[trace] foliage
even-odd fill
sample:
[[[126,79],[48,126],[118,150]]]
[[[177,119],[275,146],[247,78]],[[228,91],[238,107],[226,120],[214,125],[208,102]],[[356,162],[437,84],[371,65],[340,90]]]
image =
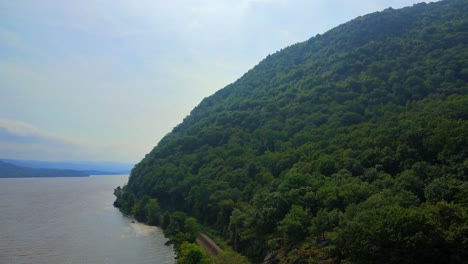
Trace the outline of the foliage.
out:
[[[158,199],[152,198],[146,203],[145,207],[146,218],[148,219],[148,223],[151,224],[158,225],[160,222],[159,217],[160,219],[160,206],[157,200]]]
[[[181,244],[179,253],[178,254],[176,263],[179,264],[209,264],[214,263],[211,259],[197,244],[191,243],[185,241]]]
[[[303,240],[307,235],[307,233],[303,231],[309,226],[308,221],[309,213],[300,206],[296,205],[293,205],[288,213],[279,224],[278,229],[283,231],[285,238],[290,242],[295,242]]]
[[[348,256],[353,263],[460,263],[467,255],[467,243],[453,244],[452,236],[460,238],[466,234],[466,208],[442,202],[435,205],[424,204],[423,206],[406,208],[396,205],[392,205],[380,208],[366,209],[360,211],[342,223],[336,232],[339,234],[336,242],[341,254]]]
[[[133,214],[154,224],[161,224],[178,249],[186,241],[193,243],[197,222],[215,229],[229,241],[233,248],[246,255],[253,262],[262,262],[267,255],[273,261],[293,247],[301,245],[301,261],[329,256],[329,261],[360,263],[393,263],[436,262],[459,263],[467,259],[468,197],[468,3],[464,0],[445,0],[396,10],[390,9],[360,17],[302,43],[295,44],[269,56],[235,82],[206,98],[133,169],[128,184],[120,191],[115,204],[124,212]]]

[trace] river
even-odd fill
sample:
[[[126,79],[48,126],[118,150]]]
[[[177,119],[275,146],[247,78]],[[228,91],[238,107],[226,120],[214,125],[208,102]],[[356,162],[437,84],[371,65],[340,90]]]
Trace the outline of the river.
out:
[[[174,263],[173,247],[163,245],[166,241],[160,228],[147,226],[140,223],[132,223],[132,220],[122,215],[112,204],[114,200],[113,189],[117,186],[122,186],[128,179],[128,175],[118,175],[114,176],[94,176],[82,178],[36,178],[0,179],[0,263],[45,263],[49,264],[102,263],[133,263],[137,264],[156,263]]]

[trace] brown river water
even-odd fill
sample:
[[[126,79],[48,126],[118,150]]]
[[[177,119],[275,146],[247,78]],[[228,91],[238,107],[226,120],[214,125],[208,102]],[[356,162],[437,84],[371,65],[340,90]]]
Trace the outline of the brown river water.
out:
[[[144,264],[149,263],[174,263],[174,257],[173,248],[165,245],[166,240],[160,229],[136,223],[121,214],[112,204],[114,200],[113,189],[118,186],[122,186],[128,179],[128,175],[118,175],[114,176],[95,176],[80,178],[38,178],[0,179],[0,263],[35,263],[42,264],[107,263],[111,264],[126,263]]]

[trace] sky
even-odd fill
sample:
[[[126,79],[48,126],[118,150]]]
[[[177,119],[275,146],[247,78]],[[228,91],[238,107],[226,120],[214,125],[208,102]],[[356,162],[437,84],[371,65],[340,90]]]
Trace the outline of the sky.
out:
[[[327,31],[356,17],[388,8],[399,8],[421,2],[417,0],[178,0],[169,1],[149,0],[13,0],[0,0],[0,158],[7,158],[52,161],[108,161],[128,163],[137,163],[196,106],[206,97],[235,81],[269,54]]]

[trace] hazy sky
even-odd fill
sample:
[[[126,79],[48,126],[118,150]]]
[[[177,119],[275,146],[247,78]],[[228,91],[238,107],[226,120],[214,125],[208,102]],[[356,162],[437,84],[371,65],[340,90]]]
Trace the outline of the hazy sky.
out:
[[[295,43],[301,42],[361,15],[391,7],[398,8],[423,1],[413,0],[204,0],[199,1],[119,0],[13,0],[0,0],[0,158],[47,160],[117,161],[129,163],[137,163],[204,98],[234,81],[269,54]]]

